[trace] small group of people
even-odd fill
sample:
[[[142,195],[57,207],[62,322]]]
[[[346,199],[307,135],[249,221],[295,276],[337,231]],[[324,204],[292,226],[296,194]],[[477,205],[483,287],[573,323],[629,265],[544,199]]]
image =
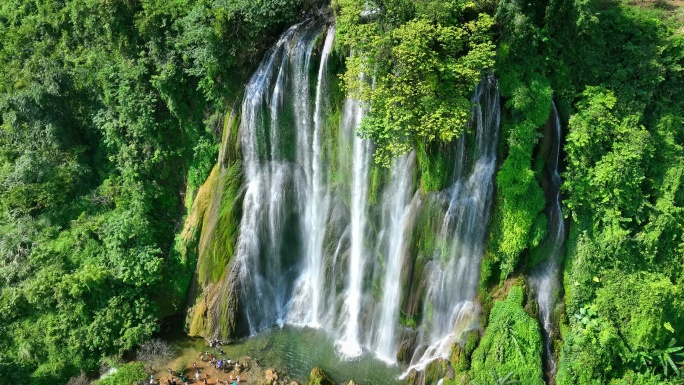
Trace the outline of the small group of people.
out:
[[[209,346],[212,348],[216,348],[221,355],[225,354],[224,353],[224,352],[221,348],[222,343],[217,339],[214,339],[209,341]]]
[[[167,368],[170,375],[170,377],[167,381],[167,385],[188,385],[188,380],[184,375],[182,372],[176,372],[171,369],[171,368]],[[177,382],[176,377],[178,377],[178,381]]]
[[[230,359],[219,359],[211,354],[208,354],[209,360],[210,365],[214,368],[218,370],[228,370],[233,363]],[[194,369],[196,370],[198,369],[196,361],[193,365]],[[204,357],[206,356],[201,356],[201,359],[204,363]]]
[[[238,375],[234,378],[231,374],[230,378],[223,381],[216,377],[215,384],[226,385],[240,385],[241,380],[239,373],[245,370],[249,370],[249,362],[232,361],[230,358],[224,358],[224,353],[220,348],[221,342],[216,339],[209,341],[209,346],[218,350],[218,357],[208,351],[199,352],[199,358],[202,363],[208,362],[212,367],[225,373],[235,369]],[[204,372],[204,365],[193,362],[194,374],[194,381],[185,377],[181,372],[175,372],[170,368],[168,369],[170,376],[166,383],[159,383],[159,385],[188,385],[188,383],[209,385],[209,375]],[[179,382],[175,378],[180,378]],[[154,385],[154,382],[149,383]]]
[[[213,354],[212,354],[207,351],[202,351],[201,353],[200,351],[199,357],[202,362],[209,361],[213,358]]]
[[[207,385],[209,376],[206,373],[204,378],[201,378],[201,374],[202,374],[201,370],[197,368],[196,363],[195,362],[193,365],[196,371],[194,376],[196,385],[197,384],[202,383],[205,385]],[[182,377],[180,377],[186,381],[185,384],[187,384],[187,380],[186,380]]]
[[[212,363],[214,367],[218,370],[224,370],[229,369],[229,367],[231,364],[231,360],[226,360],[220,359],[222,360],[216,360],[218,361]]]
[[[171,376],[167,381],[166,385],[189,385],[186,378],[184,376],[180,375],[179,376],[179,381],[176,381],[175,376],[174,378],[175,374],[169,367],[169,371],[171,375]],[[156,385],[158,381],[154,379],[154,375],[150,375],[149,385]],[[162,382],[163,378],[159,380],[159,385],[164,385]]]
[[[167,385],[189,385],[186,378],[185,380],[182,378],[178,380],[180,381],[175,381],[177,380],[173,377],[172,377],[168,379]]]
[[[207,351],[203,352],[200,352],[200,353],[199,357],[202,362],[207,362],[214,363],[216,362],[218,358],[216,357],[211,353]],[[224,351],[220,351],[218,355],[224,355]]]

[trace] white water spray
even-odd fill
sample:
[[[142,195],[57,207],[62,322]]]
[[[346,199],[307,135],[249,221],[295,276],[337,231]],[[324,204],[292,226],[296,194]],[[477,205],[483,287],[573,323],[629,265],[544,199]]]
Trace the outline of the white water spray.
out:
[[[284,246],[287,242],[283,235],[289,224],[291,213],[287,203],[295,198],[291,186],[296,183],[296,170],[282,150],[285,141],[282,128],[285,124],[280,113],[284,105],[289,73],[301,74],[308,65],[317,32],[309,22],[294,26],[284,33],[271,51],[264,59],[246,87],[242,108],[242,119],[240,128],[246,185],[242,216],[236,250],[236,265],[244,310],[251,334],[282,322],[286,317],[291,288],[292,264],[286,260]],[[293,124],[298,126],[307,122],[298,121]],[[306,109],[306,100],[300,108]],[[300,115],[307,115],[305,110]]]
[[[304,253],[306,257],[304,270],[296,283],[288,319],[289,323],[318,328],[322,326],[320,320],[324,282],[323,273],[324,264],[323,245],[326,221],[329,208],[328,173],[328,160],[324,158],[324,144],[325,98],[328,88],[326,75],[327,65],[335,35],[335,28],[328,28],[319,66],[315,98],[315,105],[313,115],[313,133],[309,136],[309,128],[303,124],[298,130],[298,154],[302,154],[299,163],[303,165],[305,180],[300,199],[303,214],[302,229],[305,245]],[[308,83],[308,77],[301,76],[300,83]],[[308,73],[308,64],[301,69]],[[297,94],[309,93],[307,88]],[[300,120],[304,121],[306,117],[300,116]]]

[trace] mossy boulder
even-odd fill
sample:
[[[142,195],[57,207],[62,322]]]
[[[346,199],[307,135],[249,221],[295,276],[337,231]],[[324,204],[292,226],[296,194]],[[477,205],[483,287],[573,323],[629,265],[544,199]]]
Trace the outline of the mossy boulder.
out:
[[[457,343],[454,343],[451,356],[450,361],[455,373],[465,373],[470,369],[471,363],[471,357],[479,342],[480,338],[479,332],[476,330],[466,333],[466,341],[464,347]]]
[[[406,379],[406,385],[435,385],[441,380],[450,380],[454,378],[454,371],[449,361],[448,360],[439,358],[429,363],[426,367],[424,371],[419,371],[412,369],[409,373]]]
[[[441,379],[448,378],[453,378],[454,374],[453,370],[449,361],[445,359],[440,358],[433,361],[429,363],[425,369],[425,384],[437,384]]]
[[[188,307],[186,315],[186,329],[189,335],[210,338],[231,339],[246,333],[245,327],[241,325],[239,294],[233,259],[238,236],[244,193],[242,189],[243,175],[242,165],[239,159],[239,147],[236,135],[238,120],[234,111],[226,120],[219,160],[202,186],[199,188],[181,234],[183,251],[195,256],[197,262],[188,293]]]
[[[396,356],[398,361],[403,363],[408,364],[412,357],[415,350],[415,346],[417,337],[417,333],[415,329],[405,327],[401,329],[400,341]]]
[[[406,378],[406,384],[409,385],[422,385],[424,382],[424,372],[420,372],[415,369],[411,369]]]
[[[336,385],[334,381],[319,367],[314,367],[311,372],[307,381],[307,385]]]
[[[471,378],[480,384],[495,383],[500,379],[510,375],[509,379],[513,379],[525,384],[536,385],[544,385],[541,353],[543,349],[541,333],[537,321],[526,313],[523,307],[524,299],[524,292],[522,287],[514,284],[505,300],[496,302],[491,312],[487,329],[479,345],[473,352],[471,360]]]

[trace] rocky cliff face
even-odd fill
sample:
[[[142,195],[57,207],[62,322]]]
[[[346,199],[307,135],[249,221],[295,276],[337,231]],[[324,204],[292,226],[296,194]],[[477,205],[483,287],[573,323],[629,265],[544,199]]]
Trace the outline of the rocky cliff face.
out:
[[[182,239],[187,253],[194,253],[197,259],[196,269],[189,289],[186,319],[188,335],[227,339],[244,332],[240,327],[240,301],[235,279],[231,275],[234,263],[234,248],[238,235],[243,195],[241,191],[242,179],[242,170],[238,134],[238,115],[235,109],[226,116],[218,162],[205,182],[197,192],[182,233]]]

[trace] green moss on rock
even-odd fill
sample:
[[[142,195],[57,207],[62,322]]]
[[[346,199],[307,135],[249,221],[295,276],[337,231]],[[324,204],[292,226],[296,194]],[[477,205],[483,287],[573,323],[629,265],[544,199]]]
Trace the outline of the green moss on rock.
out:
[[[334,381],[319,367],[314,367],[311,372],[307,381],[307,385],[336,385]]]
[[[454,163],[445,151],[437,146],[427,146],[420,142],[416,149],[421,176],[420,181],[420,187],[425,192],[429,192],[440,191],[448,187],[454,167]]]
[[[438,359],[429,363],[424,372],[425,384],[436,384],[442,379],[446,377],[453,377],[453,371],[449,361],[445,359]]]
[[[480,338],[478,330],[474,330],[466,333],[466,341],[463,347],[457,343],[454,343],[450,360],[452,366],[456,374],[465,373],[470,369],[471,363],[471,357],[478,344]]]
[[[479,384],[493,384],[499,379],[513,373],[509,378],[517,380],[524,384],[537,385],[544,385],[541,353],[543,350],[542,339],[537,321],[528,315],[523,308],[524,294],[521,286],[517,285],[512,287],[506,300],[495,303],[489,318],[489,324],[480,344],[473,352],[471,377]]]

